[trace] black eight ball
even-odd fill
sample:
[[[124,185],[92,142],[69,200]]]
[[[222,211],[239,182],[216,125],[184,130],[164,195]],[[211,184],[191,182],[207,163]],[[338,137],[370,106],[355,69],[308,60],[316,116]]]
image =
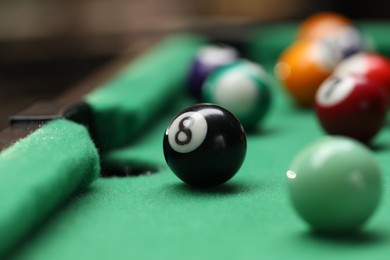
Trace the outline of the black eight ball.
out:
[[[193,186],[204,187],[219,185],[227,181],[234,176],[241,166],[244,160],[246,152],[246,136],[243,128],[238,119],[229,111],[219,106],[212,104],[199,104],[189,107],[180,112],[171,122],[165,132],[163,143],[164,154],[166,162],[173,172],[183,181],[188,184]]]

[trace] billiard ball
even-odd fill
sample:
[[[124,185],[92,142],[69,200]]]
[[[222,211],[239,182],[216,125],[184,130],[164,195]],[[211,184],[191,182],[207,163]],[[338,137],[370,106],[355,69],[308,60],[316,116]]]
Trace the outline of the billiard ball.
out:
[[[334,72],[335,75],[339,75],[346,74],[350,73],[361,74],[382,84],[390,95],[390,60],[384,56],[374,53],[366,52],[362,52],[351,56],[338,64],[335,69]]]
[[[238,59],[239,55],[237,51],[232,47],[225,45],[208,45],[203,47],[199,50],[190,67],[188,79],[188,90],[189,94],[197,100],[201,100],[201,90],[204,82],[207,77],[211,72],[220,67],[231,63]]]
[[[295,43],[285,50],[280,57],[275,67],[275,72],[276,76],[295,102],[299,105],[307,107],[313,105],[316,91],[322,82],[329,76],[330,76],[334,68],[341,59],[340,53],[336,51],[323,41],[311,40],[302,40]]]
[[[329,136],[321,139],[308,146],[297,154],[288,168],[287,175],[289,195],[293,206],[298,215],[316,232],[332,234],[349,233],[356,231],[368,220],[378,206],[381,195],[381,173],[376,159],[366,147],[357,141],[344,137],[333,137]]]
[[[301,39],[314,38],[321,38],[325,35],[328,35],[334,33],[334,31],[341,27],[348,26],[352,25],[352,21],[347,17],[337,13],[329,12],[321,12],[313,15],[305,19],[300,25],[298,30],[297,37],[300,41]]]
[[[369,49],[365,39],[361,32],[354,26],[344,26],[337,29],[331,34],[320,39],[327,42],[327,44],[333,45],[333,48],[338,50],[343,58],[349,57],[349,56],[362,51]]]
[[[298,40],[305,39],[313,39],[325,41],[328,45],[332,45],[334,49],[338,50],[344,58],[368,48],[367,40],[356,26],[345,16],[335,13],[319,13],[310,17],[302,23],[298,31],[298,35],[297,36]]]
[[[271,95],[270,88],[271,82],[266,72],[258,65],[246,60],[241,60],[216,70],[208,77],[203,87],[203,101],[210,103],[215,103],[231,111],[240,121],[246,130],[254,129],[267,113],[269,109],[271,101]]]
[[[243,128],[238,119],[229,111],[215,104],[196,104],[181,111],[172,121],[166,129],[163,142],[164,157],[171,170],[184,182],[192,186],[205,187],[220,185],[233,177],[241,166],[244,160],[246,152],[246,136]]]
[[[388,102],[387,94],[382,86],[377,82],[358,74],[344,74],[346,75],[333,76],[328,79],[322,84],[317,93],[316,98],[315,110],[320,123],[326,132],[332,135],[344,135],[366,142],[373,138],[379,131],[382,127],[385,120]]]

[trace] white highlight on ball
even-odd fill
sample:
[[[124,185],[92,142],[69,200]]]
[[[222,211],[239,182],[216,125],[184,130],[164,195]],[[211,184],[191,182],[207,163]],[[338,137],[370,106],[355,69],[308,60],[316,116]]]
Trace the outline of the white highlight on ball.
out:
[[[284,62],[278,62],[275,67],[274,72],[281,80],[285,80],[287,78],[291,75],[291,69],[290,65]]]
[[[339,103],[345,99],[353,90],[356,82],[353,76],[347,76],[339,77],[335,76],[328,79],[323,82],[319,88],[316,94],[316,99],[318,103],[324,106],[331,106]]]
[[[206,136],[208,129],[207,121],[201,113],[197,112],[185,112],[179,116],[172,122],[167,131],[169,145],[177,152],[182,153],[188,153],[193,151],[199,147],[203,142]]]
[[[294,171],[288,170],[286,174],[286,176],[290,179],[295,179],[297,175]]]
[[[231,70],[224,74],[221,77],[216,84],[215,89],[214,96],[216,103],[226,108],[239,117],[246,115],[255,109],[260,93],[260,91],[255,82],[246,74],[239,70]]]

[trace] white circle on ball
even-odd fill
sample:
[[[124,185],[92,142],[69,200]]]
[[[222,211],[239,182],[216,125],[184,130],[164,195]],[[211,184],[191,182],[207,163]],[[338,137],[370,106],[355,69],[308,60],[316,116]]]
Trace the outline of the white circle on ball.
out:
[[[316,99],[319,104],[325,106],[331,106],[339,103],[346,99],[347,96],[351,93],[354,88],[356,84],[356,80],[351,76],[338,77],[332,77],[323,82],[320,87],[316,95]]]
[[[214,94],[214,98],[217,104],[221,105],[229,110],[238,117],[245,116],[250,113],[255,109],[260,93],[260,91],[256,84],[257,83],[253,80],[246,74],[241,71],[232,71],[227,72],[223,74],[216,84]]]
[[[362,37],[358,30],[356,28],[349,26],[343,26],[335,31],[332,38],[333,38],[337,45],[343,50],[347,50],[351,48],[356,49],[358,49],[362,47]]]
[[[336,68],[334,72],[335,75],[340,75],[347,74],[351,73],[364,74],[367,72],[368,68],[368,59],[367,59],[365,54],[364,53],[360,53],[351,56],[348,58],[342,61]]]
[[[317,43],[313,44],[310,50],[310,54],[316,62],[323,70],[328,71],[332,71],[341,60],[342,58],[342,51],[338,45],[333,41],[329,38],[320,39]]]
[[[224,65],[233,62],[238,56],[238,55],[237,51],[233,48],[229,46],[219,46],[209,45],[211,46],[206,46],[200,49],[198,53],[199,60],[206,66],[210,66],[211,67]]]
[[[199,147],[203,142],[206,136],[208,129],[207,121],[201,113],[197,112],[185,112],[177,117],[170,125],[167,131],[169,145],[170,145],[172,149],[179,153],[188,153],[193,151]]]

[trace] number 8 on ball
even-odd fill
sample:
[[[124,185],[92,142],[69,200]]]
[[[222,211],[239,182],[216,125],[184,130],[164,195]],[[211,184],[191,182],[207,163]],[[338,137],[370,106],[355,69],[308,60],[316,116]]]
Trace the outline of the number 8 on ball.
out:
[[[168,138],[170,146],[177,152],[182,153],[187,153],[192,151],[199,147],[205,139],[207,131],[207,123],[205,119],[200,112],[187,112],[182,114],[175,119],[170,126],[169,131]]]

